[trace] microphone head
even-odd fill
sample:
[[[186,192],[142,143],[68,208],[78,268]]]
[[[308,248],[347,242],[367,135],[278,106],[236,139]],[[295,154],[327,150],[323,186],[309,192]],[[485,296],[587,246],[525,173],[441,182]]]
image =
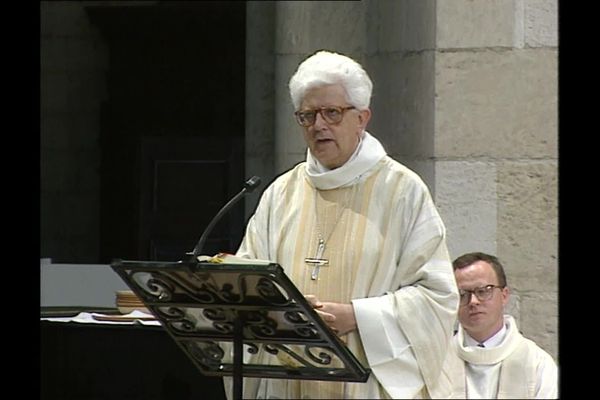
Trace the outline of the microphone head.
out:
[[[257,176],[253,176],[245,182],[244,188],[245,188],[247,193],[251,193],[253,190],[259,186],[261,182],[261,178]]]

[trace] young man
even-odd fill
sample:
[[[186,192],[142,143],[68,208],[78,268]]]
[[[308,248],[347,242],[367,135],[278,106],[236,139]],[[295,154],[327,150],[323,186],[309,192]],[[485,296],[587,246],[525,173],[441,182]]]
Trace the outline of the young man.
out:
[[[558,397],[558,373],[556,363],[548,353],[520,333],[513,317],[504,313],[510,294],[504,270],[497,257],[483,253],[476,252],[462,255],[452,263],[460,295],[459,320],[460,324],[451,346],[451,350],[446,361],[441,381],[449,380],[452,388],[450,398],[522,398],[538,398],[549,399]],[[447,397],[447,393],[435,392],[436,396]]]

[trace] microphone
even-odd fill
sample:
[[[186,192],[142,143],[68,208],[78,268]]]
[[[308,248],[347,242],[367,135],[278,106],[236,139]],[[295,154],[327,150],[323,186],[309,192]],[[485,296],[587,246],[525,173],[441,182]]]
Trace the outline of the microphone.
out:
[[[201,253],[208,235],[212,230],[215,225],[230,208],[242,198],[245,194],[250,193],[259,186],[261,182],[261,178],[257,176],[253,176],[246,181],[242,190],[237,194],[226,204],[219,211],[211,221],[202,234],[198,242],[192,252],[187,254],[195,261],[197,261],[197,256]]]

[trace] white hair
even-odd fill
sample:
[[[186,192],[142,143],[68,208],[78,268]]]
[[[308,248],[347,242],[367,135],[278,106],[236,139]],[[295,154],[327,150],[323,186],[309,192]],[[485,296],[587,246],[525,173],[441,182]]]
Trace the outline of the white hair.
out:
[[[341,84],[346,93],[348,102],[359,110],[363,110],[369,107],[372,90],[372,82],[368,75],[360,64],[348,57],[337,53],[322,50],[317,52],[306,59],[299,65],[296,71],[289,81],[289,88],[292,101],[295,110],[298,110],[305,94],[308,90],[317,87],[332,84]]]

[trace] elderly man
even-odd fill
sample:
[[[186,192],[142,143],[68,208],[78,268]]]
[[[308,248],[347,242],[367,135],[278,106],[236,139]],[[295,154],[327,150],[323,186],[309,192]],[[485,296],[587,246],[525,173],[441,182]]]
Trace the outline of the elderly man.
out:
[[[280,264],[295,284],[306,296],[320,316],[341,338],[361,362],[372,370],[368,382],[360,383],[247,378],[244,382],[244,398],[425,398],[438,378],[449,343],[458,305],[458,294],[446,245],[445,228],[424,182],[413,172],[387,155],[380,142],[365,129],[371,117],[370,103],[372,82],[360,64],[345,56],[322,50],[304,60],[288,83],[296,118],[308,147],[305,161],[278,177],[264,192],[254,214],[251,218],[237,256],[271,260]]]

